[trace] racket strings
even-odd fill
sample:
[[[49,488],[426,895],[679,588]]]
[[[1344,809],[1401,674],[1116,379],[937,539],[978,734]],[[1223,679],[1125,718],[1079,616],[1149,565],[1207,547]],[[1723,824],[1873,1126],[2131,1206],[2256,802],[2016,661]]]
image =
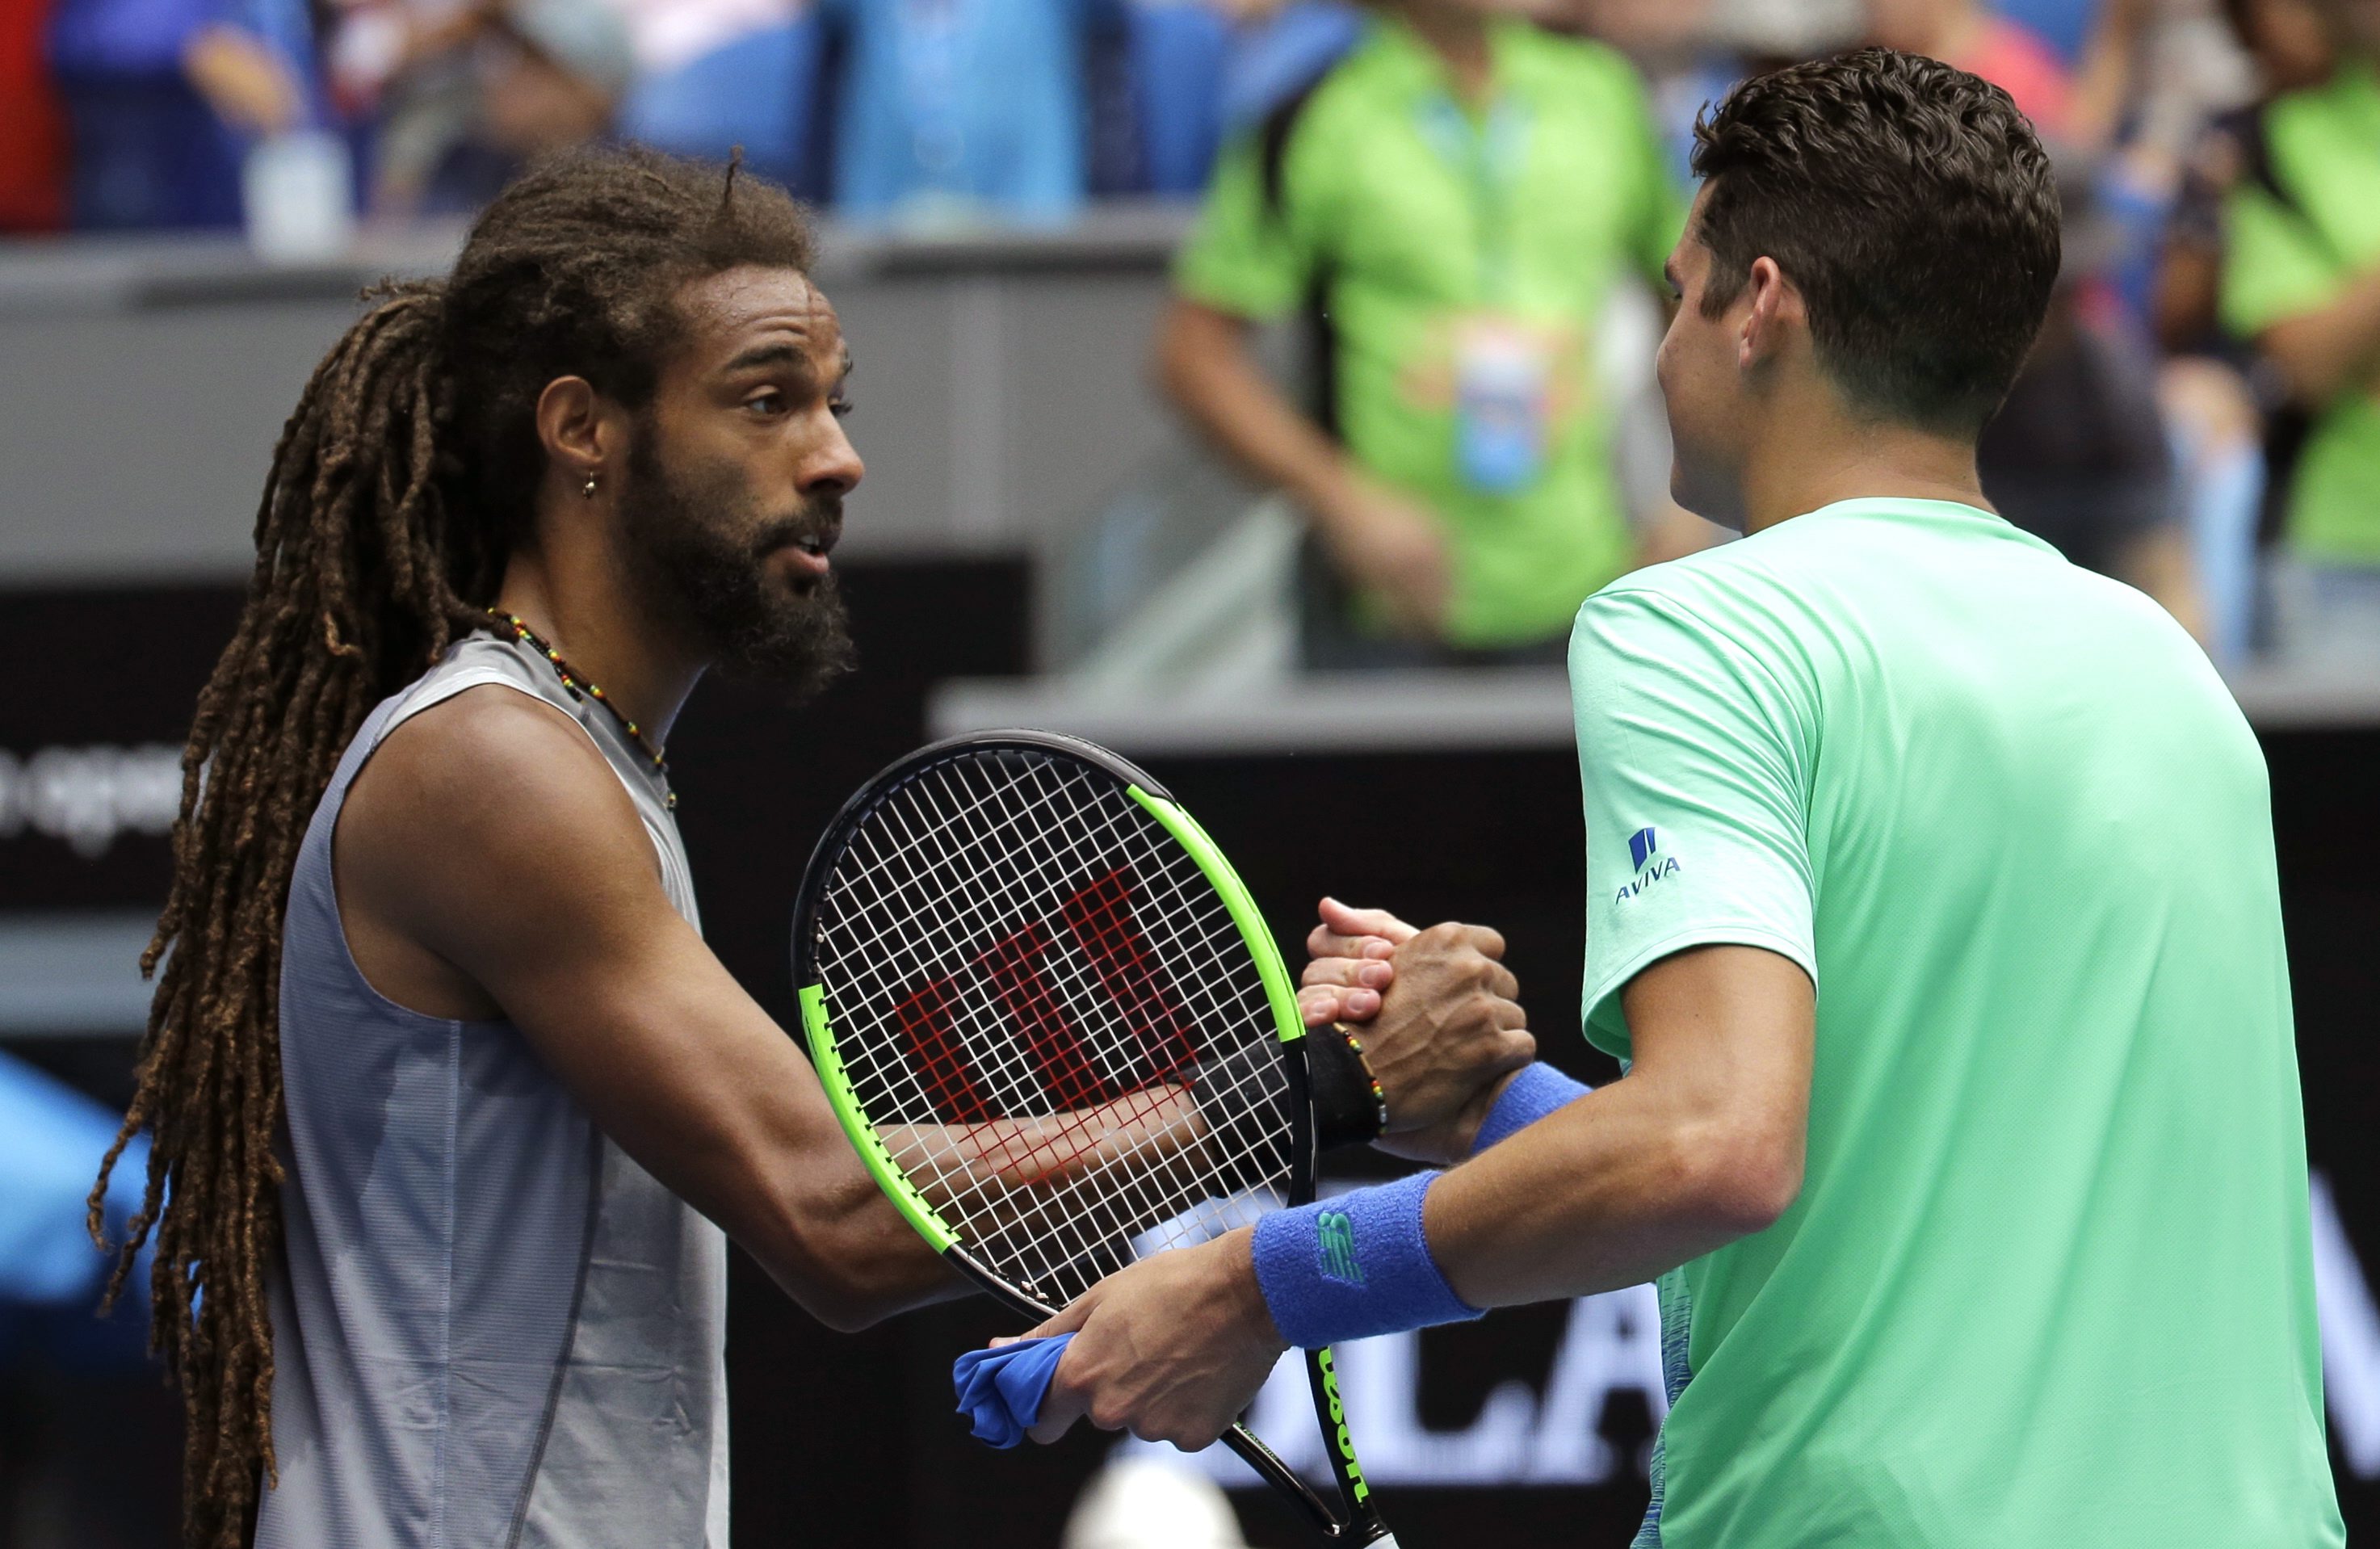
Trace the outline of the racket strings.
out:
[[[1115,1246],[1124,1233],[1179,1198],[1206,1199],[1246,1187],[1252,1172],[1279,1171],[1277,1159],[1270,1168],[1248,1168],[1245,1156],[1229,1171],[1186,1169],[1176,1141],[1159,1127],[1149,1127],[1150,1144],[1167,1148],[1163,1182],[1157,1181],[1148,1145],[1128,1145],[1119,1166],[1087,1178],[1060,1199],[1041,1201],[1019,1221],[1003,1228],[990,1218],[999,1213],[971,1209],[976,1204],[1005,1203],[1010,1196],[1002,1189],[995,1199],[944,1200],[948,1212],[968,1221],[990,1240],[978,1239],[979,1251],[997,1253],[1013,1247],[1026,1277],[1062,1283],[1068,1277],[1056,1272],[1103,1244],[1109,1249],[1077,1266],[1077,1274],[1092,1278],[1123,1262]],[[1093,1143],[1070,1125],[1038,1150],[1043,1153],[1081,1151]],[[1156,1093],[1147,1091],[1123,1123],[1149,1115]],[[934,1173],[947,1173],[947,1167],[929,1167],[928,1188],[936,1193]],[[913,1155],[906,1159],[913,1172],[927,1159]],[[1111,1131],[1118,1121],[1112,1112],[1105,1117]],[[987,1187],[979,1183],[969,1192],[981,1195]]]
[[[904,830],[913,839],[922,840],[925,836],[921,834],[913,827]],[[1145,1200],[1149,1197],[1149,1191],[1144,1182],[1144,1187],[1132,1192],[1138,1193]],[[1138,814],[1137,808],[1126,808],[1125,812],[1127,816],[1137,817]],[[1135,1167],[1128,1175],[1137,1179],[1140,1175],[1138,1170]],[[1236,1179],[1231,1179],[1223,1181],[1234,1184],[1243,1180]],[[1068,1135],[1066,1144],[1075,1144],[1074,1137]],[[1050,870],[1050,866],[1045,865],[1039,868],[1045,874]],[[1102,1210],[1103,1215],[1112,1215],[1112,1210]],[[1216,1192],[1213,1188],[1200,1192],[1210,1193]],[[1222,921],[1216,922],[1220,924],[1226,923],[1228,918],[1227,914]],[[1131,1159],[1136,1163],[1140,1161],[1140,1157],[1135,1157]],[[949,788],[946,781],[944,788],[947,793]],[[1051,1149],[1056,1149],[1054,1144]],[[916,853],[913,849],[910,853]],[[1114,1202],[1105,1202],[1111,1204]]]
[[[857,826],[821,897],[815,955],[854,1094],[913,1182],[986,1265],[1058,1304],[1140,1253],[1213,1235],[1281,1203],[1291,1164],[1286,1080],[1270,1047],[1275,1029],[1259,972],[1223,902],[1192,858],[1107,774],[1060,756],[1017,750],[978,750],[925,768],[888,793]]]

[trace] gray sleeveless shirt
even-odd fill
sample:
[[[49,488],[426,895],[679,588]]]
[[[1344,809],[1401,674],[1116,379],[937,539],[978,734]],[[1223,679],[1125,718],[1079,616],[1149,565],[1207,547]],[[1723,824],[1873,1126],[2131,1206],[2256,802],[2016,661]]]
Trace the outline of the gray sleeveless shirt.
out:
[[[331,839],[350,783],[382,741],[407,719],[475,685],[498,684],[552,702],[583,726],[627,788],[657,853],[668,897],[698,929],[686,860],[658,776],[599,705],[573,702],[541,656],[512,641],[475,636],[455,646],[428,675],[380,706],[360,728],[312,817],[293,877],[283,948],[280,1021],[285,1115],[285,1264],[271,1284],[274,1355],[273,1432],[279,1476],[261,1507],[259,1549],[728,1549],[723,1235],[604,1137],[510,1023],[441,1020],[395,1005],[367,984],[349,952],[334,890]]]

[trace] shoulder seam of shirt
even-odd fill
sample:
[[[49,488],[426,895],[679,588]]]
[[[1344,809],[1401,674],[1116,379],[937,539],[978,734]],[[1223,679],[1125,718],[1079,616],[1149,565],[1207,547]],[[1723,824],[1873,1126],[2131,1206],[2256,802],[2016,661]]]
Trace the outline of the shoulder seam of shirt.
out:
[[[1634,598],[1655,606],[1665,605],[1691,624],[1705,632],[1713,640],[1725,642],[1731,656],[1738,656],[1754,665],[1779,695],[1788,695],[1789,687],[1760,655],[1730,633],[1718,626],[1698,610],[1670,591],[1648,585],[1626,585],[1625,578],[1592,595],[1582,607],[1582,613],[1600,598]]]
[[[1723,642],[1727,660],[1747,662],[1768,685],[1774,696],[1790,706],[1798,700],[1787,684],[1761,655],[1742,640],[1719,627],[1687,602],[1667,591],[1648,586],[1627,586],[1617,583],[1589,598],[1581,613],[1599,597],[1621,596],[1640,599],[1657,607],[1665,604],[1682,619],[1703,631],[1714,642]],[[1791,729],[1775,726],[1765,705],[1761,708],[1761,718],[1791,747],[1798,748],[1804,798],[1808,796],[1815,780],[1823,742],[1823,708],[1816,703],[1814,686],[1809,726]]]

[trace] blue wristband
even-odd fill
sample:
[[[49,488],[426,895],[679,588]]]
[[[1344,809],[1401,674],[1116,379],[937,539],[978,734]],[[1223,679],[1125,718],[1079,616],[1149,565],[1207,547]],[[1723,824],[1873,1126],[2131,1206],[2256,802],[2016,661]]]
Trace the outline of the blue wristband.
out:
[[[1439,1173],[1429,1171],[1263,1217],[1254,1230],[1253,1255],[1256,1277],[1277,1326],[1289,1344],[1309,1349],[1348,1339],[1477,1318],[1483,1314],[1456,1297],[1429,1253],[1423,1228],[1423,1198]]]
[[[1541,1061],[1525,1066],[1497,1100],[1480,1125],[1472,1152],[1475,1156],[1593,1090]]]

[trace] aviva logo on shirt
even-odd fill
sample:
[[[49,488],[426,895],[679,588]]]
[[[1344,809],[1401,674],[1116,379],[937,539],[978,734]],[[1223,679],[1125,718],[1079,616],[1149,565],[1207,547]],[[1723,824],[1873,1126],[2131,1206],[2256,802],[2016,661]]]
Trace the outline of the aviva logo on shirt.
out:
[[[1628,841],[1635,873],[1632,880],[1619,889],[1615,897],[1615,906],[1625,903],[1665,877],[1676,875],[1681,869],[1675,857],[1660,853],[1656,829],[1648,827],[1634,832]]]

